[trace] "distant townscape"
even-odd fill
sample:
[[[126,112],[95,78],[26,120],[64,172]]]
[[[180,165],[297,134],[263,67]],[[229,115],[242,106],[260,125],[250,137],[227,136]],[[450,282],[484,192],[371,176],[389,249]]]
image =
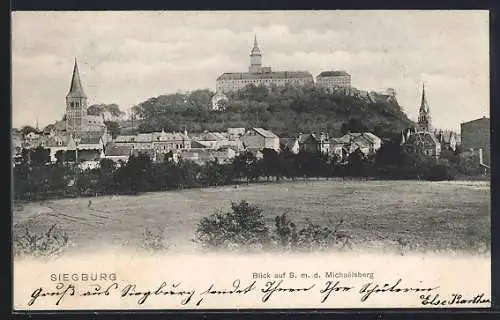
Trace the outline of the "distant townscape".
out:
[[[466,174],[472,165],[475,173],[487,173],[489,169],[489,118],[483,118],[462,123],[460,133],[432,128],[431,111],[424,85],[422,88],[418,122],[401,129],[397,136],[384,136],[377,132],[372,132],[357,119],[351,118],[342,124],[341,135],[334,136],[326,130],[311,132],[294,132],[281,137],[268,128],[258,127],[229,127],[216,131],[190,131],[186,128],[174,132],[162,130],[143,132],[132,131],[128,134],[120,132],[120,123],[126,122],[125,113],[116,105],[88,105],[88,100],[81,82],[78,64],[75,59],[69,90],[66,96],[66,112],[62,119],[41,129],[28,126],[12,130],[12,152],[14,166],[31,163],[34,152],[45,152],[48,164],[74,163],[81,170],[96,170],[104,159],[111,161],[119,167],[127,163],[131,157],[146,156],[153,162],[171,161],[176,163],[189,161],[201,166],[215,160],[218,164],[230,164],[242,157],[252,156],[257,160],[264,160],[266,152],[277,154],[285,152],[296,156],[302,153],[317,154],[324,158],[326,163],[339,166],[346,166],[355,159],[361,159],[366,166],[377,167],[369,170],[371,176],[376,176],[385,171],[379,167],[381,161],[377,155],[385,150],[385,160],[393,161],[391,170],[403,170],[401,166],[411,166],[396,163],[402,159],[401,152],[412,155],[421,155],[443,166],[453,165],[455,171]],[[345,101],[361,104],[361,110],[367,106],[358,101],[375,104],[382,99],[384,104],[397,109],[395,114],[401,114],[394,89],[388,89],[386,93],[367,92],[351,87],[351,76],[344,71],[323,71],[314,79],[308,71],[272,71],[270,67],[263,67],[261,50],[255,37],[248,72],[224,73],[217,78],[216,91],[211,98],[211,112],[228,112],[224,106],[232,97],[246,90],[263,89],[316,87],[324,97],[353,100],[333,100],[336,105]],[[155,120],[156,110],[150,118],[151,122]],[[389,112],[384,109],[381,114]]]

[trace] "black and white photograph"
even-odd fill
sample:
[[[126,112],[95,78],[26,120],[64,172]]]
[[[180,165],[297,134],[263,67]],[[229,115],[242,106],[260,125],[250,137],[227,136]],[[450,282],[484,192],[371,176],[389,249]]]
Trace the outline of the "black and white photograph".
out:
[[[487,308],[491,306],[491,252],[489,11],[343,11],[325,11],[20,11],[12,13],[12,97],[11,116],[13,293],[15,310],[78,310],[288,308]]]

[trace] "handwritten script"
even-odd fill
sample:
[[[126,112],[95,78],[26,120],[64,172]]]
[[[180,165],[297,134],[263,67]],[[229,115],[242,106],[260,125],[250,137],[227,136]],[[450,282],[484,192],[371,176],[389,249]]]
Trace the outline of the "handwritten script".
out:
[[[72,299],[93,297],[106,298],[116,297],[126,304],[131,303],[139,307],[143,306],[154,299],[160,299],[167,306],[177,305],[197,308],[207,300],[222,296],[227,297],[245,296],[250,299],[256,299],[256,303],[267,304],[274,299],[281,298],[304,298],[308,295],[318,296],[318,302],[327,308],[327,302],[343,295],[357,295],[361,304],[375,297],[385,297],[392,300],[398,295],[411,295],[423,307],[473,304],[478,305],[490,303],[490,299],[483,293],[468,297],[458,293],[447,296],[441,296],[439,292],[439,286],[431,285],[413,285],[405,284],[402,278],[391,282],[381,282],[369,281],[354,285],[346,281],[335,280],[323,281],[303,281],[299,286],[296,282],[283,280],[255,280],[243,281],[236,279],[224,287],[214,283],[204,286],[188,286],[176,281],[165,281],[149,288],[141,287],[134,283],[116,282],[84,284],[76,282],[59,282],[50,287],[38,287],[31,292],[27,301],[28,307],[33,307],[43,303],[44,305],[51,304],[58,306],[71,306]]]

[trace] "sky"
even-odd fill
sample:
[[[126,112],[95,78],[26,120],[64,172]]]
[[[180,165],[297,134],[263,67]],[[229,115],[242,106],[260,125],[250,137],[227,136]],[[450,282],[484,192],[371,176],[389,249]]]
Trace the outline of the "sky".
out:
[[[382,91],[389,87],[396,89],[398,102],[413,121],[417,119],[422,87],[424,82],[434,127],[459,130],[460,123],[489,115],[489,23],[487,11],[296,11],[166,12],[162,11],[118,12],[13,12],[12,17],[12,126],[17,127],[38,123],[41,127],[61,119],[65,111],[65,97],[69,89],[74,60],[77,58],[83,86],[91,104],[102,103],[117,103],[124,111],[149,98],[164,94],[207,88],[215,91],[215,79],[224,72],[247,72],[249,63],[249,54],[256,34],[263,56],[263,66],[271,66],[275,70],[307,70],[315,77],[323,70],[344,70],[351,74],[353,86],[362,89]]]

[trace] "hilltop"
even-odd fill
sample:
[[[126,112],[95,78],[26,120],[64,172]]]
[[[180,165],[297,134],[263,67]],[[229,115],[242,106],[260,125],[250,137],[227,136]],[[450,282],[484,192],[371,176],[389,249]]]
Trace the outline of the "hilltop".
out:
[[[275,87],[269,88],[250,85],[245,88],[228,96],[228,100],[223,103],[223,111],[211,111],[211,98],[214,94],[209,90],[197,90],[183,94],[179,93],[164,95],[149,99],[133,107],[133,112],[138,120],[121,122],[120,125],[122,134],[131,133],[133,124],[134,131],[144,132],[159,131],[181,131],[185,129],[189,132],[214,131],[223,131],[230,127],[261,127],[266,128],[283,137],[295,135],[300,132],[323,131],[337,137],[345,131],[370,131],[382,137],[392,136],[405,128],[413,125],[396,100],[379,99],[371,101],[339,92],[332,94],[314,87],[294,87],[290,86],[279,88]]]

